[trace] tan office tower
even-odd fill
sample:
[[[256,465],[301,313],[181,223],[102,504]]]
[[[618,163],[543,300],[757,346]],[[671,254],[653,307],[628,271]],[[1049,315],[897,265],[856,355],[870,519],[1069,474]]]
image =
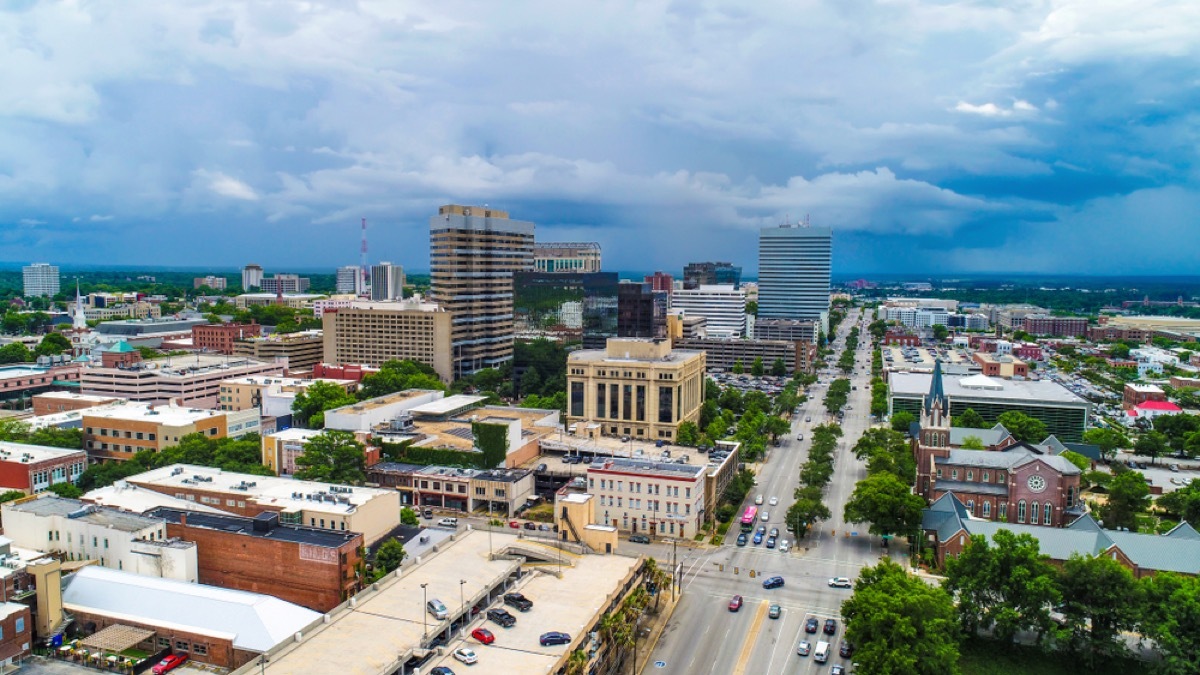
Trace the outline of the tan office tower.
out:
[[[432,299],[453,315],[452,341],[455,379],[511,360],[513,349],[513,272],[532,269],[535,224],[530,222],[511,220],[506,212],[482,207],[445,205],[430,222],[431,249],[430,254]]]

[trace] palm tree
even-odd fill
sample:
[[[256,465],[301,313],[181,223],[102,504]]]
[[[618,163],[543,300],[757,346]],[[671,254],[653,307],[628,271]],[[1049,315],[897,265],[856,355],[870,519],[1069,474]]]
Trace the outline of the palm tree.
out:
[[[580,649],[572,652],[566,664],[566,675],[582,675],[590,660],[588,655],[584,650]]]

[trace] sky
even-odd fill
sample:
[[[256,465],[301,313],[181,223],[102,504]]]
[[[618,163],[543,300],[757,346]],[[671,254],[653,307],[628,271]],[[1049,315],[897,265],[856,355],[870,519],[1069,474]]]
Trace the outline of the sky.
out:
[[[693,260],[728,260],[756,272],[758,229],[804,219],[834,228],[834,275],[991,272],[1077,274],[1187,274],[1200,270],[1200,3],[1193,0],[970,0],[541,1],[63,1],[0,0],[0,261],[231,268],[256,261],[272,272],[358,264],[361,217],[368,218],[371,261],[390,260],[412,270],[428,269],[428,222],[441,203],[486,204],[535,223],[539,241],[599,241],[606,269],[674,271]]]

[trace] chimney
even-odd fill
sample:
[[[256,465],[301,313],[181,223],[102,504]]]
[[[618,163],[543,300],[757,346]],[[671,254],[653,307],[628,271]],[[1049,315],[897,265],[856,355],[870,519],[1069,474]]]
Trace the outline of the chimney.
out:
[[[187,528],[187,512],[181,512],[180,519],[180,526]]]

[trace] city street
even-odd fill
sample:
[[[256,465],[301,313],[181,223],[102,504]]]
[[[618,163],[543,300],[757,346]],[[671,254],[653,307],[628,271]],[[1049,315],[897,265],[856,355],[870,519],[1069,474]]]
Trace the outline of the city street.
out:
[[[826,503],[833,515],[785,554],[759,546],[736,547],[737,523],[732,526],[724,545],[717,550],[693,556],[684,562],[683,596],[653,655],[649,670],[670,673],[695,673],[772,675],[777,673],[818,672],[812,656],[797,656],[796,646],[801,639],[830,641],[829,664],[847,662],[836,654],[844,632],[839,609],[852,590],[828,587],[830,577],[842,576],[854,579],[862,567],[877,562],[882,552],[879,538],[868,536],[864,526],[848,526],[842,522],[843,506],[852,494],[857,481],[865,477],[865,465],[853,457],[850,449],[870,424],[870,338],[863,329],[849,401],[842,427],[844,434],[836,454],[834,477],[826,490]],[[795,417],[791,436],[771,453],[759,474],[759,483],[739,510],[739,514],[761,493],[770,519],[765,526],[781,528],[781,538],[792,538],[784,529],[784,517],[798,483],[799,468],[807,456],[812,428],[828,419],[823,403],[824,393],[832,376],[821,373],[821,384],[810,388],[810,398]],[[860,320],[860,312],[854,309],[840,325],[828,363],[836,363],[850,328]],[[804,623],[809,617],[839,619],[836,635],[804,634]],[[784,577],[786,586],[771,590],[762,589],[762,579],[777,575]],[[745,605],[736,613],[728,611],[729,600],[737,593],[745,597]],[[768,619],[769,604],[778,602],[783,610],[780,619]],[[766,504],[773,495],[780,501],[775,507]],[[805,441],[795,440],[803,432]]]

